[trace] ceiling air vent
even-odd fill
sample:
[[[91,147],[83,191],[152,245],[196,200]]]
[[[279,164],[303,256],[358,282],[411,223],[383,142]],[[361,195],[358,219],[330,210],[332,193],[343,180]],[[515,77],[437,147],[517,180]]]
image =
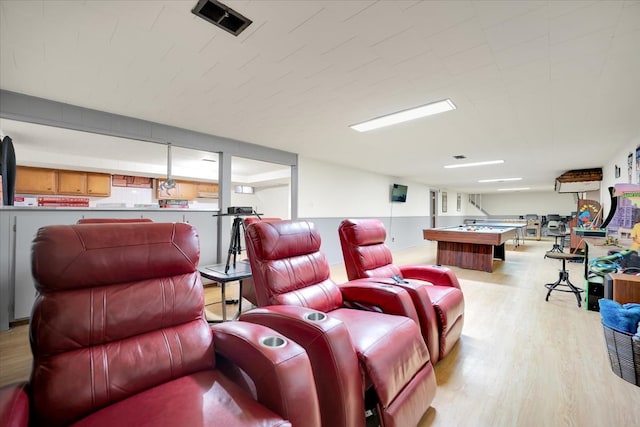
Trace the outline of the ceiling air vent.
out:
[[[196,6],[192,9],[192,13],[206,20],[215,25],[236,36],[237,36],[253,22],[234,10],[216,0],[199,0]]]

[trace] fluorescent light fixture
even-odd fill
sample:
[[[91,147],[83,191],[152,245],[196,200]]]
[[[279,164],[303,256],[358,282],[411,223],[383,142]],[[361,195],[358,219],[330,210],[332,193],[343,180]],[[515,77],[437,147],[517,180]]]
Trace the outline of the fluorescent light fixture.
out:
[[[456,168],[467,167],[480,166],[505,163],[504,162],[504,160],[494,160],[490,161],[479,162],[469,163],[463,163],[457,164],[445,165],[444,168]]]
[[[510,181],[518,181],[523,179],[520,177],[516,177],[518,178],[505,178],[487,179],[477,181],[480,183],[505,182]]]
[[[363,132],[372,130],[416,119],[449,111],[455,110],[457,108],[449,98],[441,101],[436,102],[394,113],[380,117],[368,121],[348,126],[357,131]]]
[[[520,188],[505,188],[499,189],[496,191],[523,191],[528,190],[531,188],[529,187],[524,187]]]

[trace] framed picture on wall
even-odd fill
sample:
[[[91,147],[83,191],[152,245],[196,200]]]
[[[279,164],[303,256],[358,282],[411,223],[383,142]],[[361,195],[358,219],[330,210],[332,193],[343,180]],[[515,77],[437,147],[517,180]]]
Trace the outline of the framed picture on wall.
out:
[[[441,206],[442,204],[442,212],[445,213],[447,212],[447,192],[442,192],[442,196],[441,197],[442,201]]]
[[[632,184],[633,169],[633,153],[629,153],[627,159],[628,180],[628,184]]]

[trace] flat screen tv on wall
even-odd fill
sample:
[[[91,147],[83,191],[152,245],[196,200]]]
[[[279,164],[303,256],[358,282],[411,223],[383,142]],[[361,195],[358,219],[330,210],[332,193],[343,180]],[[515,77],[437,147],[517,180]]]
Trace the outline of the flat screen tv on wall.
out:
[[[406,202],[407,194],[408,187],[406,185],[394,184],[393,183],[391,190],[391,201],[394,202]]]

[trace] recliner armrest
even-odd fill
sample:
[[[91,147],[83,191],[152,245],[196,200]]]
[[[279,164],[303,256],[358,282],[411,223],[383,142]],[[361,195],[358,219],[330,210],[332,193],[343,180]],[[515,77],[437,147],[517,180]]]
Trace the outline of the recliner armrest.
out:
[[[460,285],[456,276],[451,269],[442,266],[432,265],[408,265],[408,266],[399,266],[402,276],[405,278],[428,281],[437,286],[451,286],[460,289]]]
[[[395,281],[390,278],[367,278],[353,280],[339,285],[342,292],[343,298],[347,305],[360,308],[367,308],[371,310],[378,311],[388,314],[399,315],[411,318],[419,325],[417,313],[410,296],[407,291],[397,286]]]
[[[29,424],[29,417],[30,409],[28,393],[26,389],[28,383],[16,383],[0,388],[0,425],[4,427],[27,427]]]
[[[292,422],[292,425],[320,426],[320,411],[316,390],[312,385],[314,380],[309,359],[306,352],[300,345],[269,328],[261,325],[244,322],[228,322],[212,326],[215,351],[247,374],[253,382],[258,401],[270,409]]]
[[[364,403],[362,397],[362,380],[357,355],[348,330],[343,322],[327,314],[307,307],[287,305],[275,305],[250,310],[241,315],[240,320],[264,325],[277,331],[301,345],[307,351],[315,376],[315,383],[322,412],[322,425],[362,425],[364,410]]]

